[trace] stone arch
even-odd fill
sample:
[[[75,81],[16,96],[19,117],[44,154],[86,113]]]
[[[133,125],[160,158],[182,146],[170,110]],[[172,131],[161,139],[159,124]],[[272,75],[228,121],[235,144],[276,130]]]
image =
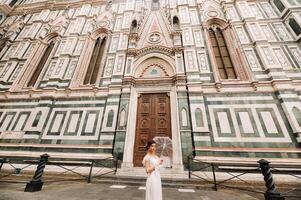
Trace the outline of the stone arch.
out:
[[[107,36],[112,32],[106,28],[102,27],[101,27],[99,28],[98,28],[92,31],[91,35],[90,35],[93,40],[94,38],[94,40],[100,37],[102,38],[100,39],[102,39]]]
[[[104,36],[103,39],[100,35],[95,41],[92,53],[88,67],[86,71],[84,80],[83,84],[86,85],[91,84],[95,84],[97,80],[100,71],[101,65],[101,63],[104,59],[104,52],[106,44],[107,39],[108,38]]]
[[[213,26],[216,26],[220,28],[220,29],[224,29],[228,27],[229,25],[224,19],[218,18],[214,17],[216,18],[211,18],[206,21],[206,26],[209,28]]]
[[[130,32],[133,33],[137,33],[138,31],[138,23],[136,19],[134,19],[131,24],[131,28]]]
[[[150,65],[145,68],[144,69],[139,77],[143,78],[146,77],[146,78],[149,77],[153,78],[156,77],[169,77],[169,76],[166,71],[165,68],[160,65],[156,64],[151,64],[153,65]]]
[[[52,32],[48,34],[41,40],[45,43],[49,43],[50,42],[55,38],[59,36],[60,35],[56,32]]]
[[[173,15],[172,22],[173,30],[175,31],[179,31],[180,29],[180,21],[177,15],[175,15],[174,17]]]
[[[105,60],[108,50],[110,42],[110,38],[111,32],[108,28],[100,27],[95,29],[91,32],[89,36],[90,36],[87,40],[84,47],[86,51],[82,52],[79,59],[81,61],[77,66],[70,84],[71,87],[85,87],[99,84],[100,78],[103,74],[104,70]],[[101,40],[106,39],[105,45],[104,46],[103,55],[99,66],[99,70],[97,73],[96,82],[92,84],[84,84],[84,82],[85,76],[82,75],[87,73],[88,69],[94,49],[97,39]]]
[[[166,76],[171,77],[175,75],[176,74],[175,63],[174,59],[166,55],[158,53],[152,53],[147,55],[146,55],[134,61],[134,66],[132,69],[132,75],[137,78],[141,76],[149,66],[154,65],[160,66],[160,67],[166,74]]]
[[[240,52],[239,41],[237,37],[236,37],[232,28],[225,20],[215,17],[214,17],[207,20],[204,25],[205,29],[205,33],[208,39],[208,45],[210,60],[212,61],[213,71],[215,75],[215,79],[219,82],[220,81],[229,81],[222,78],[219,74],[218,68],[218,64],[216,60],[215,55],[213,48],[213,44],[211,40],[210,39],[210,30],[220,30],[229,54],[236,76],[235,81],[250,81],[252,78],[251,72],[241,51]],[[234,79],[230,79],[231,82]]]
[[[34,67],[33,71],[32,71],[26,84],[27,87],[35,87],[41,77],[47,66],[46,64],[51,58],[54,53],[55,50],[56,40],[58,36],[58,34],[54,32],[47,35],[45,37],[42,41],[41,47],[42,46],[43,46],[43,50],[39,51],[37,57],[39,58],[38,61]]]

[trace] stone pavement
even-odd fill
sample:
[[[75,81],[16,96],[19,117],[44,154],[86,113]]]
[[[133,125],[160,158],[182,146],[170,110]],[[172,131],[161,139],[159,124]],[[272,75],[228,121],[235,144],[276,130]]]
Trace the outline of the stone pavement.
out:
[[[125,185],[116,185],[100,183],[95,183],[89,184],[81,182],[61,182],[57,183],[46,183],[44,186],[42,191],[33,193],[24,193],[25,183],[0,183],[0,200],[144,200],[145,191],[144,187]],[[163,188],[163,200],[259,200],[263,199],[260,195],[254,194],[248,194],[242,191],[221,189],[217,192],[210,189],[201,189],[199,190],[195,189]]]

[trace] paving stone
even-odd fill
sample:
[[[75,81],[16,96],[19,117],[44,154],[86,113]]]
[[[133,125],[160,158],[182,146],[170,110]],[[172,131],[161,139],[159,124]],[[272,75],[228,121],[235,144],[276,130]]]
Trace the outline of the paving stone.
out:
[[[57,183],[45,183],[42,191],[31,193],[24,193],[25,183],[0,183],[0,200],[51,200],[55,199],[64,200],[135,200],[144,200],[145,196],[145,191],[143,187],[127,185],[118,185],[106,184],[92,183],[88,184],[83,182],[61,182]],[[193,190],[188,188],[167,188],[163,187],[163,200],[239,200],[261,200],[260,196],[250,195],[241,191],[220,189],[219,191],[215,191],[208,189]],[[180,191],[187,191],[185,192],[178,192]]]

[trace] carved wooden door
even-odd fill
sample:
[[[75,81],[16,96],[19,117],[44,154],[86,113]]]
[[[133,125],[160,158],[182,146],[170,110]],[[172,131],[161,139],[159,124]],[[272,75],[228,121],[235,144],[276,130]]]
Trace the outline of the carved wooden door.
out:
[[[146,153],[146,148],[147,142],[152,140],[155,136],[162,136],[171,137],[171,131],[170,108],[170,104],[169,95],[162,93],[164,94],[141,94],[138,100],[137,118],[136,129],[135,145],[134,150],[134,158],[133,160],[134,166],[142,166],[142,160]]]

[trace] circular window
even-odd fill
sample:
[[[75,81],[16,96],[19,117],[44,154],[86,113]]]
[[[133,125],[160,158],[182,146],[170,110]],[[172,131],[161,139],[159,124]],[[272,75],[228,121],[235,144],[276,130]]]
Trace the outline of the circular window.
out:
[[[150,34],[148,39],[150,43],[159,43],[161,39],[161,37],[159,33],[152,33]]]

